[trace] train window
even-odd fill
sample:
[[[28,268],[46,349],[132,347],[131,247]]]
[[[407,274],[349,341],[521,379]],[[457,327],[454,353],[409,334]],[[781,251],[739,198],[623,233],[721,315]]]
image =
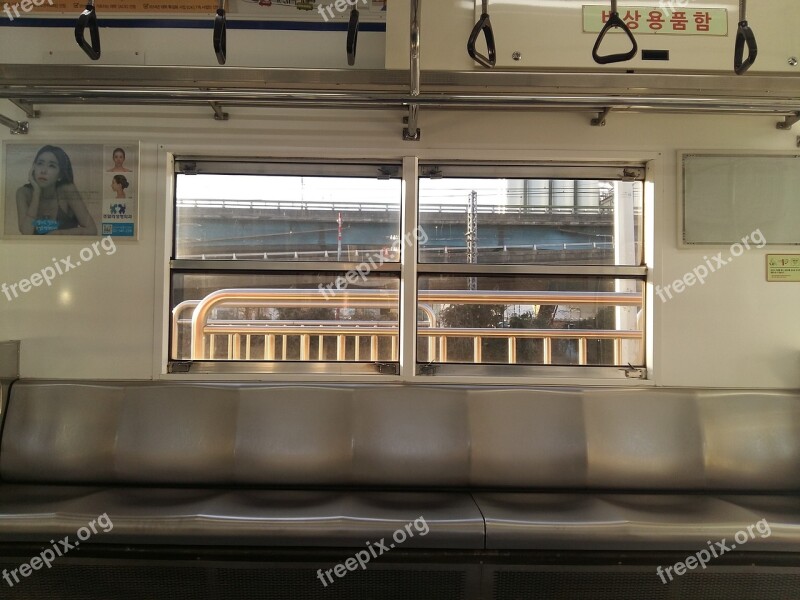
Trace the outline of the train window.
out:
[[[399,329],[401,168],[399,164],[257,163],[242,161],[199,161],[184,159],[176,161],[174,240],[172,268],[170,351],[171,369],[198,372],[329,372],[359,374],[399,372]]]
[[[413,189],[414,176],[403,172],[400,164],[358,164],[179,159],[176,163],[174,239],[171,279],[170,367],[174,370],[215,373],[307,373],[349,375],[375,374],[413,378],[442,374],[504,376],[557,374],[624,377],[621,369],[644,365],[644,291],[647,272],[643,260],[643,167],[639,165],[421,165],[417,180],[419,202],[406,212],[404,190]],[[401,314],[417,305],[416,319],[403,319]]]
[[[296,166],[287,164],[253,165],[246,163],[201,163],[180,160],[178,168],[191,171],[178,173],[176,183],[175,258],[190,260],[227,260],[360,262],[365,254],[381,252],[384,261],[397,262],[400,254],[394,251],[393,240],[399,239],[401,187],[398,165],[339,165],[335,168],[312,165]]]
[[[644,363],[644,285],[646,278],[643,256],[643,168],[639,166],[558,166],[422,165],[419,186],[419,222],[426,235],[418,248],[418,307],[433,316],[417,323],[417,371],[427,374],[504,375],[523,372],[534,374],[576,374],[575,366],[593,376],[607,376],[626,366],[642,367]],[[523,367],[538,367],[534,372]]]

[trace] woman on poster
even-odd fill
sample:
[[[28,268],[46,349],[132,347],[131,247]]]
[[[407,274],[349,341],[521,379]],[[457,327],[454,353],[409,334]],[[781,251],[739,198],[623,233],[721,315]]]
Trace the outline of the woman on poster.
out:
[[[122,175],[115,175],[112,180],[111,189],[116,195],[115,198],[118,199],[126,199],[126,195],[125,191],[130,185],[126,177]]]
[[[66,235],[97,235],[97,227],[74,183],[74,179],[71,161],[63,149],[48,144],[38,151],[29,174],[28,183],[19,188],[16,195],[19,227],[20,232],[25,235],[61,234]]]
[[[110,169],[106,172],[119,172],[128,173],[132,172],[131,169],[126,168],[124,164],[126,157],[125,149],[117,147],[112,154],[112,160],[115,166]]]

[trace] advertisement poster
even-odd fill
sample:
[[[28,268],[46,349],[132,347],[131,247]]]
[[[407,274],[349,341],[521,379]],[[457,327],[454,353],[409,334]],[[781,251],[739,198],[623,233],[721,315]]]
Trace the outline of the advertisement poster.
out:
[[[4,146],[5,161],[3,167],[4,221],[3,234],[5,238],[48,235],[91,236],[110,236],[135,240],[138,235],[139,142],[126,142],[110,144],[64,143],[53,141],[49,143],[21,143],[7,142]]]

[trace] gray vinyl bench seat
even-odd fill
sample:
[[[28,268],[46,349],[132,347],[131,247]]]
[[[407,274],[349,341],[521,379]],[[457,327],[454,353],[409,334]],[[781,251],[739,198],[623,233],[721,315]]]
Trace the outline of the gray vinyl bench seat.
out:
[[[800,552],[800,394],[787,392],[730,392],[665,389],[558,389],[356,385],[340,386],[19,381],[11,387],[0,446],[0,542],[40,542],[71,533],[105,512],[115,528],[95,541],[118,543],[285,547],[363,547],[423,516],[431,533],[406,540],[403,547],[449,550],[690,550],[724,538],[766,518],[772,535],[749,540],[748,551]]]

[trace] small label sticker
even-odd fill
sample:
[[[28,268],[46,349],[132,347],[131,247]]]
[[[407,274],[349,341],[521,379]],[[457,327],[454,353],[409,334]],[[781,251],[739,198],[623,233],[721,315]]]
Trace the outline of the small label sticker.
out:
[[[767,256],[767,282],[800,282],[800,254],[786,255],[771,254]]]

